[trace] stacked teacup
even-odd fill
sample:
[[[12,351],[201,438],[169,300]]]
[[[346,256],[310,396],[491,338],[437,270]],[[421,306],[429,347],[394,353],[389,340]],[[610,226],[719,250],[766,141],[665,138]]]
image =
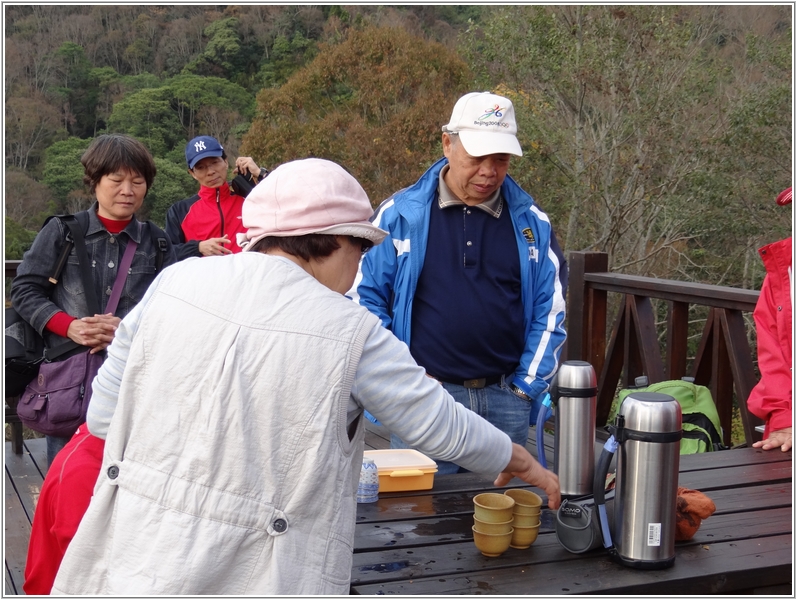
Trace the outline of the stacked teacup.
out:
[[[515,504],[514,499],[506,495],[495,493],[483,493],[474,497],[474,524],[472,528],[475,546],[487,557],[498,557],[509,548],[513,533],[513,511]]]
[[[513,499],[514,503],[512,515],[512,523],[513,532],[510,542],[510,547],[518,549],[526,549],[536,540],[539,531],[542,500],[540,496],[533,492],[523,489],[511,489],[504,492],[504,495]]]

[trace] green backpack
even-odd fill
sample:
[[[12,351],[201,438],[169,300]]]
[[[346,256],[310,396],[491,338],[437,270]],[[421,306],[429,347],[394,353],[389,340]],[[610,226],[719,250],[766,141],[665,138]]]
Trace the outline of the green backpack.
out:
[[[656,392],[666,394],[676,399],[681,407],[683,436],[681,440],[680,454],[692,454],[720,450],[725,448],[722,443],[721,428],[718,413],[709,389],[686,380],[670,380],[642,387],[621,390],[619,394],[620,403],[631,393],[635,391]]]

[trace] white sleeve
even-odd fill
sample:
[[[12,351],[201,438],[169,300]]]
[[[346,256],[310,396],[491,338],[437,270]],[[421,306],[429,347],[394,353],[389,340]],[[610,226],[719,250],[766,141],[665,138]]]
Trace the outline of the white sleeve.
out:
[[[426,376],[425,370],[416,363],[410,354],[407,346],[381,325],[376,325],[366,340],[352,390],[352,399],[355,404],[371,413],[388,429],[408,444],[435,459],[455,462],[468,470],[493,476],[503,470],[510,461],[512,450],[510,438],[478,415],[455,401],[436,380]]]
[[[92,394],[87,413],[87,426],[90,433],[99,438],[105,439],[118,402],[118,396],[131,345],[139,324],[143,310],[152,297],[160,278],[159,276],[150,286],[141,302],[132,309],[121,321],[115,333],[112,343],[108,346],[106,358],[92,383]]]

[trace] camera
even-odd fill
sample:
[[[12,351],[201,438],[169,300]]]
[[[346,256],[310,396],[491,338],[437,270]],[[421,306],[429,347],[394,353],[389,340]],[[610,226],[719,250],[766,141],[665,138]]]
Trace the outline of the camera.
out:
[[[230,185],[234,193],[243,197],[247,197],[248,195],[257,184],[255,181],[254,176],[247,172],[244,174],[237,174],[230,183]],[[268,175],[269,171],[265,167],[261,167],[259,177],[259,181],[261,181]]]

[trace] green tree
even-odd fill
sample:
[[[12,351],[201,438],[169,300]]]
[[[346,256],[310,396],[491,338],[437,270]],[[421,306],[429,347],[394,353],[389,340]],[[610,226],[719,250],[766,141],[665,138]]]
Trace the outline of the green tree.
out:
[[[716,144],[705,150],[711,152],[714,170],[718,176],[704,192],[706,200],[706,219],[723,225],[713,228],[713,235],[704,241],[709,260],[726,273],[725,277],[747,288],[759,289],[765,274],[757,250],[760,246],[790,236],[792,224],[790,212],[776,205],[773,200],[781,190],[792,185],[792,134],[793,130],[791,28],[785,27],[781,34],[764,36],[749,31],[736,46],[735,68],[729,70],[726,96],[730,104],[724,132]],[[732,264],[728,264],[728,248],[734,248]],[[775,29],[782,22],[790,23],[787,18],[774,22]]]
[[[121,93],[131,92],[161,87],[164,83],[157,76],[151,73],[143,73],[136,75],[130,75],[122,76],[120,86]]]
[[[247,60],[242,54],[242,46],[238,26],[238,19],[232,17],[215,20],[205,28],[204,33],[209,39],[204,51],[197,58],[186,65],[183,72],[201,75],[232,78],[243,70]]]
[[[108,131],[129,134],[144,143],[153,155],[160,156],[172,149],[184,139],[184,130],[172,105],[173,97],[171,90],[167,87],[144,89],[129,95],[115,105],[108,121]]]
[[[236,132],[250,121],[254,112],[254,97],[239,85],[218,77],[203,77],[191,74],[182,74],[154,87],[145,87],[126,96],[115,104],[108,120],[108,130],[130,134],[145,143],[154,156],[164,157],[170,152],[183,146],[187,140],[201,133],[215,136],[224,144],[235,142]],[[136,83],[150,86],[153,82],[149,80],[138,80],[131,82],[129,78],[122,78],[122,86]]]
[[[4,204],[6,217],[25,228],[31,230],[38,230],[46,217],[56,211],[52,193],[46,185],[35,180],[25,173],[16,169],[6,169],[5,176],[5,200]]]
[[[138,74],[151,70],[154,54],[154,47],[160,27],[161,19],[149,15],[145,13],[138,14],[133,23],[136,35],[135,39],[125,49],[123,55],[126,61],[131,67],[133,73]]]
[[[262,87],[276,87],[283,84],[290,76],[309,61],[317,53],[315,42],[306,38],[300,31],[296,31],[290,40],[284,35],[278,35],[274,41],[271,49],[270,58],[262,65],[258,74],[258,80]]]
[[[119,95],[120,91],[121,76],[112,67],[92,68],[89,76],[93,84],[97,89],[97,104],[95,114],[95,121],[93,135],[96,136],[98,129],[105,129],[106,122],[112,111],[115,100]]]
[[[721,260],[705,262],[705,249],[726,221],[710,210],[712,200],[706,195],[724,186],[716,157],[729,155],[720,149],[731,104],[730,74],[733,63],[717,44],[723,14],[711,8],[671,6],[516,6],[495,8],[484,15],[484,24],[472,27],[463,39],[463,48],[483,87],[492,87],[514,99],[525,156],[514,163],[511,172],[551,215],[558,234],[568,250],[599,250],[609,252],[612,268],[632,273],[680,276],[719,283],[725,269],[740,258],[738,248],[726,247]]]
[[[95,115],[99,92],[94,79],[91,76],[92,66],[87,57],[83,47],[72,42],[64,42],[56,53],[56,70],[59,85],[50,90],[64,100],[65,122],[71,134],[79,136],[92,135],[94,131]]]
[[[161,87],[163,84],[159,78],[151,73],[142,73],[138,75],[122,76],[111,67],[93,68],[90,77],[98,92],[94,135],[107,128],[107,122],[111,115],[115,104],[130,94],[141,90]]]
[[[84,169],[80,161],[82,155],[88,147],[91,141],[72,137],[55,143],[46,149],[42,181],[52,191],[56,204],[56,212],[73,212],[67,210],[69,198],[77,193],[85,192],[85,186],[83,182]]]
[[[138,38],[131,43],[125,50],[123,55],[125,59],[132,67],[134,73],[139,74],[143,72],[150,61],[152,57],[152,49],[145,39]]]
[[[470,75],[465,64],[451,51],[439,44],[427,42],[400,29],[370,27],[351,31],[340,45],[322,46],[313,62],[298,71],[279,89],[264,89],[258,96],[258,113],[244,139],[241,153],[253,156],[258,163],[271,167],[289,160],[313,156],[334,160],[349,169],[361,183],[374,203],[415,180],[432,161],[441,155],[439,144],[441,124],[445,122],[455,101],[469,87]]]
[[[156,157],[155,162],[157,169],[156,178],[145,199],[144,207],[138,216],[151,219],[161,227],[165,227],[166,214],[170,206],[178,201],[189,197],[195,194],[198,186],[188,172],[184,162],[178,165],[171,161]]]
[[[253,96],[239,85],[218,77],[203,77],[184,73],[169,80],[167,87],[173,98],[172,105],[176,107],[177,116],[184,128],[186,139],[190,139],[200,134],[213,135],[223,142],[230,137],[230,130],[236,125],[250,121],[254,114],[255,101]]]
[[[37,232],[26,229],[8,217],[5,218],[4,245],[5,256],[6,260],[21,260],[25,252],[29,249],[35,237]]]

